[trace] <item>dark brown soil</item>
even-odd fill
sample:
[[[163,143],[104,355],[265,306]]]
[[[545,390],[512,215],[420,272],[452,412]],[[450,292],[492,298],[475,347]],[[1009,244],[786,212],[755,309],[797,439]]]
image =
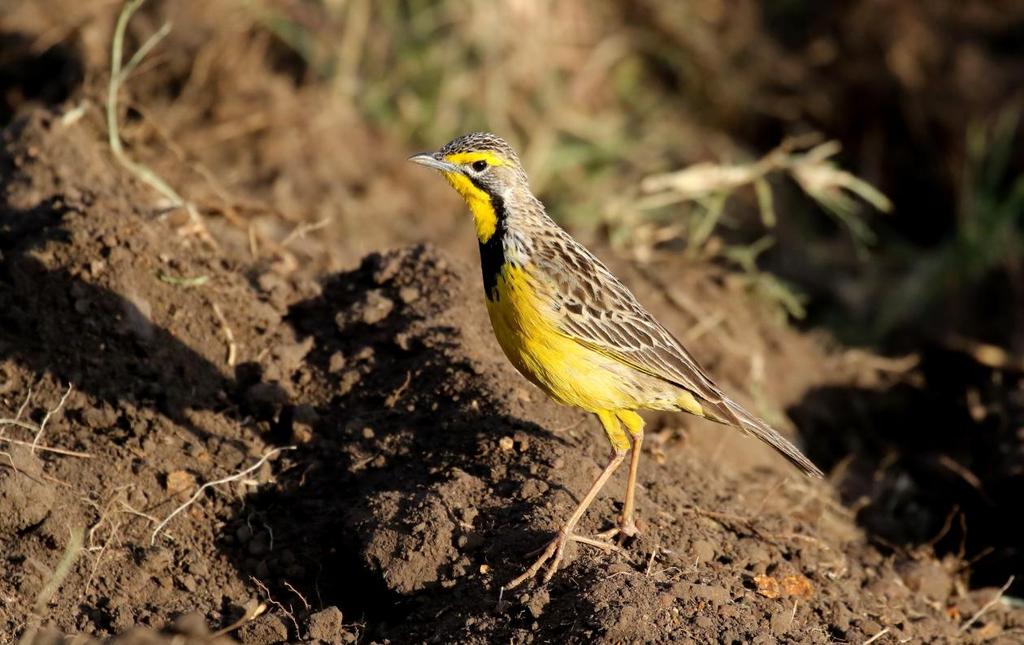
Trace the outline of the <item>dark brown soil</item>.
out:
[[[0,217],[0,401],[3,417],[16,417],[37,426],[72,385],[67,401],[49,420],[38,445],[75,454],[30,449],[34,431],[8,424],[0,458],[0,598],[0,633],[57,643],[61,632],[132,643],[158,642],[155,629],[208,643],[210,632],[231,626],[260,602],[267,610],[229,632],[242,643],[460,641],[861,642],[885,630],[887,640],[1013,642],[1024,625],[1024,614],[998,602],[962,634],[959,627],[995,594],[993,589],[966,590],[960,560],[873,547],[829,483],[804,480],[754,442],[684,417],[654,416],[641,476],[640,517],[644,533],[624,557],[575,548],[552,583],[501,594],[501,584],[520,572],[598,470],[608,446],[587,415],[552,404],[514,372],[499,354],[483,313],[475,267],[428,245],[370,254],[356,267],[315,281],[215,250],[176,229],[177,216],[155,217],[148,193],[109,159],[99,133],[81,124],[65,125],[57,113],[36,110],[4,131],[3,206]],[[721,329],[694,338],[693,347],[739,395],[756,387],[754,405],[770,416],[795,403],[813,386],[879,383],[877,370],[764,319],[727,278],[707,268],[689,265],[672,286],[653,284],[624,264],[617,267],[672,329],[691,331],[702,309],[729,313]],[[243,470],[273,449],[291,446],[242,479],[207,489],[155,536],[154,526],[205,484]],[[609,527],[624,486],[618,478],[583,520],[585,532]],[[682,285],[703,308],[685,313]],[[64,579],[56,572],[65,557],[72,564]],[[83,550],[67,554],[76,532]]]
[[[742,279],[719,267],[657,255],[653,261],[629,262],[598,241],[592,246],[739,400],[799,440],[830,475],[823,483],[803,479],[767,448],[724,428],[679,415],[650,414],[637,503],[643,533],[623,557],[575,547],[552,582],[503,593],[500,587],[529,564],[607,459],[607,443],[593,418],[551,402],[508,366],[493,338],[483,308],[473,234],[460,203],[437,178],[403,162],[410,151],[331,102],[330,89],[300,82],[293,53],[220,3],[149,3],[128,32],[136,47],[167,18],[177,25],[151,68],[141,68],[123,92],[122,131],[130,151],[199,205],[206,231],[197,231],[185,212],[168,208],[111,156],[102,111],[108,47],[118,4],[38,0],[2,16],[0,27],[0,200],[0,643],[122,643],[574,642],[771,643],[1021,642],[1024,609],[997,589],[1020,562],[1024,523],[1019,518],[1024,380],[1019,373],[984,369],[960,355],[918,366],[840,347],[823,335],[793,331],[751,296]],[[583,519],[584,533],[607,529],[619,510],[624,484],[620,473]]]

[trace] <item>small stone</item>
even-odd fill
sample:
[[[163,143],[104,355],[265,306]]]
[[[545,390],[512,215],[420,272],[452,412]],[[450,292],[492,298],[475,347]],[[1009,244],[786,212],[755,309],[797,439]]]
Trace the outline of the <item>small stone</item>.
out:
[[[386,297],[378,290],[373,290],[366,293],[366,300],[362,308],[362,322],[371,325],[377,324],[384,319],[390,314],[394,307],[393,301]]]
[[[293,441],[302,444],[309,443],[314,438],[314,426],[319,419],[319,415],[314,407],[308,404],[302,404],[295,407],[293,411],[292,422],[292,435]]]
[[[150,341],[154,336],[156,327],[152,321],[152,306],[149,301],[137,294],[130,292],[125,294],[121,302],[123,315],[120,325],[120,330],[134,335],[142,341]]]
[[[757,592],[761,595],[767,598],[774,599],[780,597],[781,593],[779,582],[773,577],[766,575],[758,575],[754,577],[754,581],[757,587]]]
[[[347,363],[344,354],[340,351],[336,351],[329,358],[328,368],[330,373],[337,373],[342,371]]]
[[[420,293],[416,287],[408,286],[400,288],[398,295],[400,300],[405,304],[409,304],[419,299]]]
[[[190,473],[184,470],[178,470],[167,473],[165,487],[169,494],[184,497],[191,493],[196,484],[195,477]]]
[[[361,432],[362,438],[369,440],[375,438],[375,433],[373,429],[369,427],[364,427]]]
[[[504,436],[499,441],[499,447],[504,451],[508,452],[514,450],[514,441],[512,437]]]
[[[293,443],[300,444],[308,444],[313,440],[314,436],[311,428],[304,424],[295,423],[292,427],[291,437]]]
[[[244,624],[238,631],[238,637],[244,644],[263,645],[285,641],[288,637],[288,628],[281,618],[273,614],[264,614]]]
[[[343,613],[335,606],[330,606],[312,614],[306,620],[305,626],[306,632],[306,638],[314,640],[324,641],[328,643],[341,643],[345,630],[343,624]]]
[[[814,594],[814,588],[809,579],[802,575],[797,574],[784,577],[781,584],[785,596],[790,597],[811,598]]]

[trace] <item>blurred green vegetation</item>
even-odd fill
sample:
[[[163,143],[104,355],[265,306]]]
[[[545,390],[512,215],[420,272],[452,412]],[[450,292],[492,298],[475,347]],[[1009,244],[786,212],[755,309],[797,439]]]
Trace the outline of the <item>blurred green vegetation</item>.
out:
[[[857,2],[834,6],[798,1],[781,3],[641,0],[631,3],[577,0],[405,1],[337,0],[279,2],[248,2],[251,14],[304,62],[303,82],[323,85],[380,131],[428,150],[470,129],[493,129],[520,149],[535,189],[557,219],[584,235],[602,232],[639,259],[661,248],[732,265],[747,277],[750,289],[787,316],[803,318],[808,301],[840,288],[827,275],[861,274],[857,301],[826,297],[811,310],[820,321],[833,321],[847,340],[877,344],[901,326],[912,325],[1000,273],[1019,284],[1023,201],[1017,122],[1021,100],[1001,65],[1024,52],[1006,38],[1024,18],[1024,11],[1000,13],[994,3],[974,3],[973,8],[921,5],[895,7],[884,22]],[[784,258],[796,252],[808,258],[783,278],[763,272],[764,257]],[[790,229],[777,247],[770,235],[777,225]],[[891,211],[893,221],[878,220],[878,213]]]
[[[886,292],[869,338],[882,337],[901,325],[930,314],[942,314],[934,310],[944,299],[954,296],[961,302],[970,301],[966,296],[996,271],[1024,279],[1024,173],[1011,166],[1012,157],[1019,138],[1020,110],[1016,107],[1003,111],[990,122],[969,124],[965,135],[967,156],[963,176],[963,186],[954,229],[942,243],[923,254],[904,247],[900,251],[906,264],[905,272],[894,288]],[[999,304],[1013,306],[1012,301]]]
[[[772,186],[785,174],[797,183],[816,205],[842,223],[861,250],[873,241],[854,194],[882,211],[891,208],[888,200],[868,183],[836,167],[831,159],[840,149],[834,141],[808,148],[789,138],[766,156],[701,122],[694,112],[708,107],[714,99],[707,96],[695,102],[675,85],[692,82],[695,93],[712,94],[700,81],[703,58],[717,57],[710,43],[723,18],[716,2],[683,3],[669,12],[665,3],[645,3],[658,10],[642,16],[631,15],[615,2],[442,2],[423,0],[383,3],[322,1],[324,21],[309,25],[265,5],[256,12],[262,23],[307,63],[309,81],[328,84],[378,128],[430,149],[465,131],[491,129],[513,141],[529,169],[532,183],[555,218],[578,231],[608,225],[615,244],[631,245],[679,237],[688,254],[731,262],[749,276],[751,289],[789,315],[802,317],[801,296],[783,281],[760,275],[754,262],[735,262],[746,247],[774,225],[778,216]],[[726,208],[739,190],[756,199],[760,218],[750,218],[751,208]],[[721,244],[715,233],[743,224],[751,232]],[[636,234],[653,226],[659,233]]]

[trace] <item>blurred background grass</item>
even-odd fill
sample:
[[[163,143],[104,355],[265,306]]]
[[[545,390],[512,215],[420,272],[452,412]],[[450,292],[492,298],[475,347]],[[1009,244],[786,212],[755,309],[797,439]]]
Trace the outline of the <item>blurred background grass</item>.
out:
[[[241,210],[273,209],[292,222],[333,220],[346,234],[365,229],[341,204],[377,189],[370,178],[391,172],[384,164],[355,158],[386,138],[386,149],[432,149],[466,130],[489,129],[511,140],[520,150],[535,189],[555,217],[583,237],[603,237],[637,261],[665,251],[725,264],[748,277],[748,285],[780,314],[808,326],[825,325],[844,341],[898,351],[930,339],[968,335],[1024,354],[1024,290],[1022,286],[1024,157],[1019,119],[1024,97],[1024,5],[993,0],[934,0],[926,2],[756,0],[592,0],[228,0],[216,3],[150,0],[128,28],[127,51],[132,52],[166,23],[172,32],[127,79],[123,112],[125,141],[159,166],[169,152],[204,177],[200,188],[235,222]],[[27,24],[40,34],[27,45],[38,56],[70,46],[80,53],[85,88],[101,86],[98,70],[109,68],[110,31],[121,2],[4,1],[4,30],[12,39]],[[21,84],[20,91],[57,94],[62,75]],[[7,86],[25,80],[9,47],[0,73]],[[299,193],[325,195],[317,213],[297,213]],[[331,174],[349,178],[356,187],[339,194]],[[3,113],[12,114],[23,97],[8,91]],[[208,168],[236,168],[235,177]],[[281,240],[285,229],[264,234]]]
[[[251,2],[245,6],[298,59],[293,68],[298,82],[328,85],[338,100],[353,106],[371,125],[427,150],[469,129],[491,129],[512,140],[521,151],[535,187],[557,219],[577,230],[603,229],[615,243],[640,257],[657,248],[674,248],[733,264],[753,277],[766,267],[775,277],[751,279],[751,286],[793,316],[828,325],[847,341],[879,345],[906,327],[927,326],[930,334],[974,333],[1024,352],[1022,308],[997,304],[1020,304],[1024,216],[1024,165],[1018,121],[1024,83],[1024,7],[997,2],[846,2],[709,0],[615,2],[560,0],[476,2],[325,0],[318,2]]]

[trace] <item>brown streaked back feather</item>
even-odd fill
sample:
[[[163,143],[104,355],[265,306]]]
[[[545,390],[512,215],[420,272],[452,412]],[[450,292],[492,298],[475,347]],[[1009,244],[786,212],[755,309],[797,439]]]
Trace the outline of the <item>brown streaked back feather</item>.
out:
[[[697,397],[708,419],[733,426],[764,441],[809,476],[821,478],[823,473],[791,443],[771,427],[724,394],[682,344],[645,309],[628,289],[590,252],[552,222],[544,224],[546,234],[534,236],[533,260],[555,287],[553,295],[561,315],[557,324],[563,334],[626,365],[684,389]]]
[[[560,229],[558,235],[535,236],[533,260],[555,286],[554,295],[563,314],[558,323],[561,332],[575,340],[638,370],[686,389],[704,401],[721,402],[725,396],[694,358],[636,299],[630,292],[594,255]]]

